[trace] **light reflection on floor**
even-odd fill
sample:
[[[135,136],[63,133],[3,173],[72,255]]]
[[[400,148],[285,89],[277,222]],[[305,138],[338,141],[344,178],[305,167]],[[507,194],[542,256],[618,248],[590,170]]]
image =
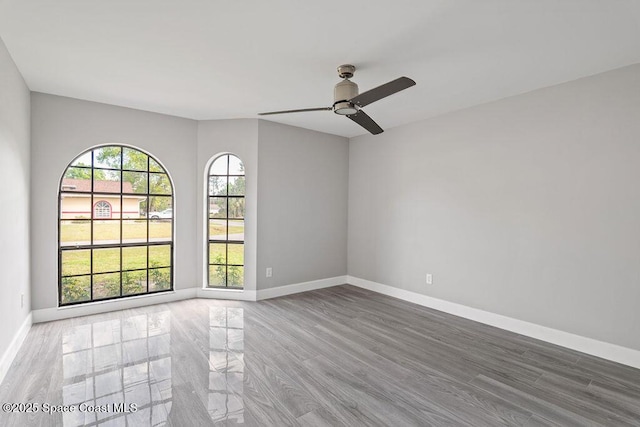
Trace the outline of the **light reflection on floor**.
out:
[[[87,426],[159,426],[167,424],[172,407],[174,394],[172,390],[172,365],[171,338],[171,314],[168,310],[154,313],[134,315],[123,319],[103,320],[69,327],[63,332],[61,341],[63,378],[62,405],[74,405],[77,409],[80,405],[97,406],[135,403],[136,412],[114,412],[111,405],[109,412],[77,411],[63,414],[64,427]],[[208,383],[206,407],[212,423],[244,424],[243,380],[244,376],[244,314],[242,308],[209,306],[208,348]]]
[[[110,410],[106,412],[86,411],[76,411],[63,414],[64,427],[104,425],[125,426],[164,425],[172,406],[172,391],[170,343],[171,322],[169,310],[156,313],[135,315],[122,320],[118,319],[97,322],[71,327],[63,333],[62,342],[63,364],[63,384],[62,397],[64,405],[99,407],[107,406]],[[134,403],[138,406],[136,412],[115,412],[112,404],[127,404]]]
[[[218,307],[211,307],[209,314],[209,364],[210,368],[209,377],[208,403],[207,408],[212,421],[229,421],[240,425],[244,420],[243,383],[244,369],[244,321],[242,308]]]

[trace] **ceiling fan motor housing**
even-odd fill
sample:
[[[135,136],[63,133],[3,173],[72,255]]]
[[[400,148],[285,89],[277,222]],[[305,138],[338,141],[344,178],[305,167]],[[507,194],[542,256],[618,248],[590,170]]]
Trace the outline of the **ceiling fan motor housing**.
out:
[[[357,112],[357,108],[348,100],[350,100],[358,95],[358,88],[357,84],[345,78],[345,79],[337,84],[334,89],[334,102],[333,109],[336,114],[345,115],[355,114]]]

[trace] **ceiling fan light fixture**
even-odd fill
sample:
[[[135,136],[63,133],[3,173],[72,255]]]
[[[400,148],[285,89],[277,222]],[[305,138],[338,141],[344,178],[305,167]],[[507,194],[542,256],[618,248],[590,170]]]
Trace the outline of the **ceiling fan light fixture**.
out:
[[[343,115],[349,115],[357,113],[357,109],[353,103],[346,101],[341,101],[343,102],[338,102],[334,104],[334,111],[336,114]]]

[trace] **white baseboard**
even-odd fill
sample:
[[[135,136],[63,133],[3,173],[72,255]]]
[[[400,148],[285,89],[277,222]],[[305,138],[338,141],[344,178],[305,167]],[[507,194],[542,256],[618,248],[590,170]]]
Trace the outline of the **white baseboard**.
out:
[[[0,384],[2,382],[25,339],[33,323],[32,313],[29,313],[16,333],[8,347],[2,355],[0,359]]]
[[[89,315],[176,301],[195,298],[253,301],[329,287],[347,283],[345,275],[337,277],[283,286],[258,291],[252,290],[211,289],[191,288],[151,295],[145,295],[123,299],[102,301],[67,307],[41,309],[32,311],[33,323],[38,323]]]
[[[64,307],[33,310],[33,323],[38,323],[89,315],[139,307],[195,298],[197,293],[195,288],[190,288],[148,295],[137,296],[123,299],[100,301],[84,304]]]
[[[256,301],[256,291],[244,289],[245,290],[227,289],[203,288],[198,288],[196,296],[197,298],[210,299],[236,300],[243,301]]]
[[[346,284],[347,283],[347,276],[338,276],[335,277],[287,285],[257,291],[257,300],[261,300],[298,293]]]
[[[347,276],[347,283],[359,287],[427,307],[523,335],[568,348],[636,368],[640,368],[640,351],[578,335],[497,314],[440,299],[351,276]]]

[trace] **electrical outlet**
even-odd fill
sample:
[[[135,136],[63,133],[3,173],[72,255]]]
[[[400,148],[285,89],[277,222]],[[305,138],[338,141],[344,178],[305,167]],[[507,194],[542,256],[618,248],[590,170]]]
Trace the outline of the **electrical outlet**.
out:
[[[266,269],[266,276],[267,278],[272,277],[272,269],[273,268],[269,267],[267,268]]]
[[[432,274],[428,273],[426,275],[426,283],[430,285],[433,284],[433,278]]]

